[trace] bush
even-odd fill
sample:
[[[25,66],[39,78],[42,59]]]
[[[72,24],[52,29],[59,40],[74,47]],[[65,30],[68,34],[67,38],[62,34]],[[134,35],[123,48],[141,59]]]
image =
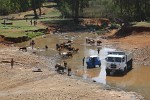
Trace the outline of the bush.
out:
[[[25,34],[27,35],[29,39],[33,39],[31,38],[42,35],[44,33],[38,32],[29,32]]]
[[[110,29],[118,29],[120,26],[118,24],[114,23],[112,25],[111,23]]]
[[[8,15],[9,14],[9,10],[6,8],[0,8],[0,15]]]

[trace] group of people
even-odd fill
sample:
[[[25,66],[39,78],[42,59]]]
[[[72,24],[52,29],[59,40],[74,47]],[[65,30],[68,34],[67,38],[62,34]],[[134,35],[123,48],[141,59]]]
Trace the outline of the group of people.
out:
[[[37,19],[33,19],[35,20],[31,19],[30,22],[31,26],[33,24],[35,27],[37,24]],[[28,19],[28,18],[25,18],[27,23]]]
[[[32,21],[32,19],[30,20],[31,26],[33,24],[35,27],[37,24],[37,20],[36,19]]]

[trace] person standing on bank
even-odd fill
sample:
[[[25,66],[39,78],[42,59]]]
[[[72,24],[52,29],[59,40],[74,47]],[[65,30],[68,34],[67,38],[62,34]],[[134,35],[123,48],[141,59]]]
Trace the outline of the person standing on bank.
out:
[[[26,23],[28,19],[26,16],[25,20],[26,18]]]
[[[33,50],[33,46],[35,45],[35,43],[33,39],[30,43],[30,44],[32,47]]]
[[[33,24],[34,22],[34,26],[36,26],[36,20],[34,20]]]
[[[32,26],[32,18],[30,21],[30,22]]]
[[[12,57],[10,64],[11,62],[11,70],[13,68],[14,62],[13,58]]]
[[[6,25],[6,20],[4,18],[4,25]]]

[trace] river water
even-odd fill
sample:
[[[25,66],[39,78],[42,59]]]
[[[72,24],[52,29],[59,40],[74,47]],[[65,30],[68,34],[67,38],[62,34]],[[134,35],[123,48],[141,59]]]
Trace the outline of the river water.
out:
[[[73,73],[72,74],[77,76],[82,77],[85,79],[90,79],[103,84],[108,84],[111,86],[113,86],[118,87],[127,91],[134,91],[140,94],[145,97],[145,99],[149,100],[150,98],[150,74],[150,66],[134,65],[132,70],[127,73],[126,75],[122,76],[116,76],[110,75],[112,76],[106,76],[105,65],[105,57],[108,51],[110,51],[115,50],[114,46],[107,44],[102,44],[102,45],[98,47],[96,46],[86,45],[85,41],[85,37],[90,37],[96,39],[97,39],[97,35],[95,34],[83,33],[85,34],[79,33],[72,33],[70,34],[61,34],[48,35],[35,38],[35,48],[37,48],[33,50],[39,55],[40,55],[48,57],[55,55],[55,54],[58,55],[58,50],[57,52],[55,48],[56,43],[60,43],[65,42],[69,39],[73,40],[73,42],[72,47],[79,48],[79,52],[73,55],[74,56],[70,58],[66,58],[60,57],[61,59],[57,62],[62,63],[64,62],[62,61],[67,61],[68,65],[68,67],[71,67],[73,71]],[[83,63],[82,61],[83,57],[87,57],[91,55],[98,55],[99,55],[102,63],[101,67],[99,68],[88,69],[87,70],[86,65],[85,63],[83,67]],[[18,44],[16,45],[18,46],[29,46],[29,43],[30,41]],[[101,48],[100,53],[98,54],[97,52],[97,48]],[[44,48],[46,44],[49,47],[47,51]]]

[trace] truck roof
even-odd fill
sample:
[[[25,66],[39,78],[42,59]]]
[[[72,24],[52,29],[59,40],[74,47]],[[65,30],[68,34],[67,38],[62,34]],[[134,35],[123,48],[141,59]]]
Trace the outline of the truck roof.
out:
[[[132,53],[130,52],[118,51],[109,51],[108,54],[112,54],[119,55],[128,55]]]
[[[116,57],[123,58],[125,56],[123,55],[118,55],[110,54],[106,56],[109,57]]]
[[[94,58],[95,57],[100,57],[97,55],[91,55],[90,57]]]

